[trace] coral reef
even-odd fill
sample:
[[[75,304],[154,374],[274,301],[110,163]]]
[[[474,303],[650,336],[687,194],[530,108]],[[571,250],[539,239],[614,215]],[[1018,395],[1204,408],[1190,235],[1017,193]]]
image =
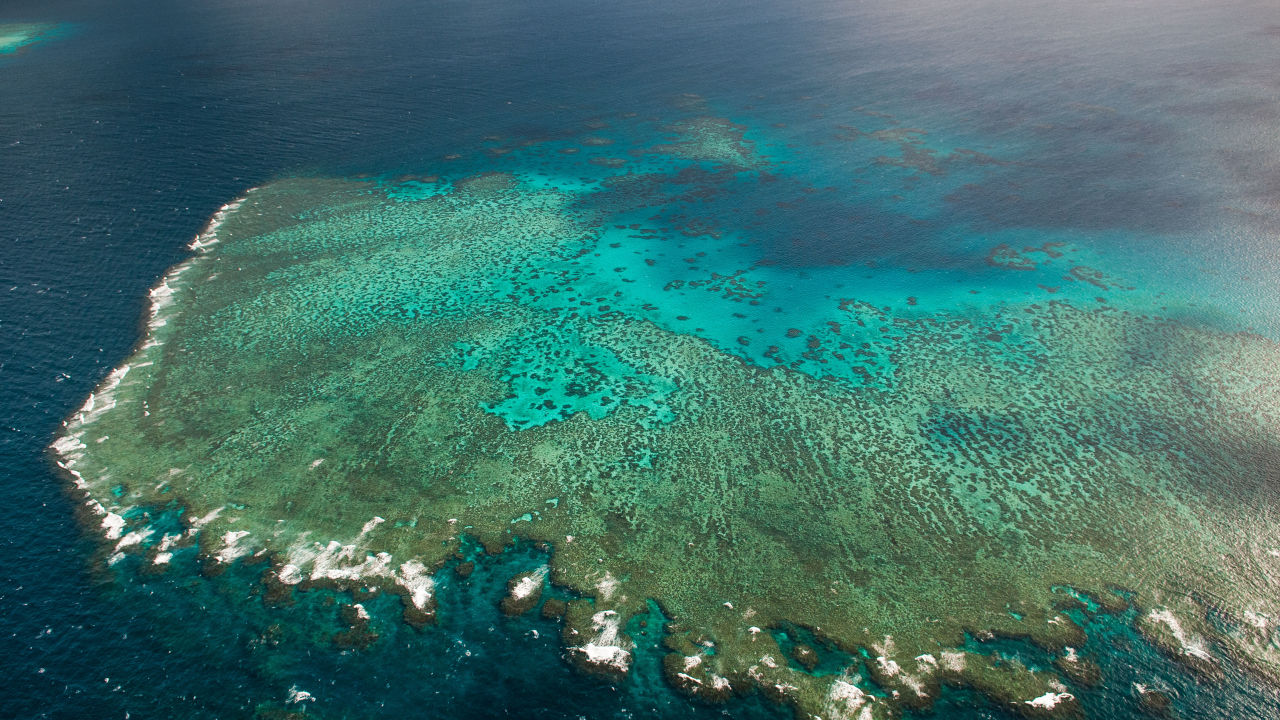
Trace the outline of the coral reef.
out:
[[[674,686],[711,701],[755,689],[817,717],[874,718],[933,703],[944,685],[967,686],[1030,718],[1079,712],[1064,679],[1090,683],[1096,672],[1074,654],[1085,633],[1062,609],[1081,601],[1061,590],[1074,587],[1115,608],[1128,604],[1111,590],[1122,587],[1142,606],[1141,630],[1180,662],[1213,675],[1220,646],[1262,673],[1280,672],[1276,633],[1280,525],[1268,522],[1280,433],[1279,347],[1271,339],[1070,300],[1019,299],[982,307],[927,298],[895,308],[861,299],[854,288],[792,290],[801,274],[754,263],[729,215],[690,234],[667,217],[696,217],[717,198],[774,182],[741,125],[703,116],[667,126],[674,139],[639,144],[625,168],[587,158],[594,147],[618,153],[618,145],[583,139],[571,155],[546,142],[504,153],[504,171],[397,183],[303,177],[272,182],[224,209],[193,244],[199,252],[155,287],[145,342],[91,396],[54,445],[113,561],[143,551],[158,566],[169,553],[196,545],[210,571],[233,562],[270,561],[263,581],[271,603],[312,587],[397,593],[411,624],[432,619],[438,571],[468,535],[496,553],[517,536],[553,547],[549,568],[512,578],[502,609],[516,615],[534,608],[545,579],[579,596],[542,612],[562,616],[569,659],[587,671],[626,675],[636,646],[626,624],[655,599],[670,618],[664,672]],[[1070,248],[1000,246],[971,267],[1036,280]],[[1061,657],[1055,673],[966,647],[966,634],[1025,639]],[[842,651],[862,658],[837,674],[817,674],[814,646],[783,650],[770,632],[791,622]],[[1069,263],[1090,294],[1130,292],[1112,277],[1124,271]],[[375,638],[359,604],[342,608],[350,629],[339,641],[356,648]],[[163,533],[148,523],[147,509],[173,502],[186,507],[181,530]],[[522,153],[573,164],[573,174],[518,169]],[[1207,621],[1203,587],[1241,632],[1223,632]]]

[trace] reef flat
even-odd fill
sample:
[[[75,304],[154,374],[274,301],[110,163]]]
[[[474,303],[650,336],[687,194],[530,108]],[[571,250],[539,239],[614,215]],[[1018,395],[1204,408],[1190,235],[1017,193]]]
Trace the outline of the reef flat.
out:
[[[655,600],[667,618],[665,674],[674,686],[709,701],[755,690],[817,718],[887,717],[934,702],[944,684],[970,687],[1026,717],[1078,713],[1069,682],[1088,682],[1078,607],[1129,608],[1146,637],[1191,670],[1212,679],[1227,656],[1268,678],[1280,673],[1277,637],[1280,525],[1269,521],[1280,426],[1279,346],[1267,336],[1160,314],[1163,300],[1136,281],[1143,269],[1066,237],[1032,244],[909,230],[929,224],[882,201],[872,218],[843,206],[843,192],[812,181],[784,146],[687,98],[669,121],[617,117],[572,135],[490,143],[487,171],[424,168],[422,176],[284,179],[257,188],[223,209],[192,245],[198,253],[155,287],[145,340],[69,421],[53,449],[84,497],[86,520],[104,534],[107,563],[135,553],[162,569],[176,549],[197,543],[207,572],[253,557],[270,561],[263,579],[275,599],[315,586],[399,593],[409,623],[427,625],[435,609],[436,571],[471,537],[496,553],[518,536],[552,547],[548,570],[512,577],[503,610],[521,614],[537,604],[545,581],[577,594],[561,612],[568,657],[588,670],[626,675],[635,649],[626,624]],[[941,194],[999,166],[1001,160],[889,125],[844,132],[869,169]],[[982,638],[1026,637],[1057,660],[1040,668],[982,651]],[[849,655],[836,672],[818,672],[818,650],[784,639],[794,626]],[[364,643],[362,605],[351,606],[352,644]],[[921,246],[946,262],[921,264]]]

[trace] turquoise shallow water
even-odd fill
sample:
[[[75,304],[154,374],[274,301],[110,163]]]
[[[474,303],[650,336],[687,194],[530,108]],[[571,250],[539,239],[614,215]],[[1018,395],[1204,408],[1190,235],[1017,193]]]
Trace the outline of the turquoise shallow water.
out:
[[[637,650],[637,678],[625,685],[581,677],[563,661],[555,622],[499,617],[495,603],[508,576],[542,562],[535,551],[511,553],[443,603],[439,630],[420,633],[398,623],[394,598],[368,601],[380,641],[360,651],[335,649],[329,637],[343,628],[323,591],[286,610],[267,610],[253,594],[256,569],[205,580],[186,567],[153,579],[124,563],[105,573],[43,453],[57,426],[137,341],[144,295],[215,209],[252,187],[280,177],[372,175],[375,186],[411,172],[457,180],[485,170],[516,170],[526,181],[581,192],[612,171],[590,159],[627,158],[634,169],[691,92],[735,124],[772,164],[769,176],[724,177],[719,196],[666,203],[658,223],[651,207],[611,219],[596,252],[581,259],[583,313],[625,312],[672,330],[692,329],[719,349],[761,366],[780,364],[859,385],[891,387],[894,360],[878,329],[847,330],[874,354],[839,363],[809,344],[830,326],[832,304],[847,296],[906,317],[947,308],[981,319],[1002,304],[1046,298],[1087,306],[1099,301],[1216,330],[1254,329],[1275,339],[1274,75],[1275,11],[1266,5],[1167,3],[1152,7],[975,4],[968,7],[861,5],[591,8],[563,2],[533,9],[498,3],[368,8],[218,5],[158,10],[138,2],[105,10],[77,3],[11,8],[12,20],[71,24],[77,31],[0,59],[4,178],[0,183],[0,236],[5,240],[2,345],[5,479],[12,496],[3,516],[6,669],[17,680],[0,697],[0,714],[19,716],[246,717],[258,706],[280,708],[294,686],[317,698],[291,707],[339,717],[435,712],[455,717],[519,715],[612,717],[722,713],[672,694],[657,674],[658,655]],[[1101,691],[1075,690],[1098,717],[1139,713],[1131,683],[1159,677],[1184,716],[1267,717],[1275,698],[1232,668],[1224,685],[1202,685],[1147,646],[1127,626],[1103,620],[1086,648],[1108,679]],[[495,398],[492,409],[511,424],[543,425],[577,408],[543,408]],[[941,716],[982,717],[999,712],[958,691],[937,710]],[[593,351],[579,338],[531,329],[526,343],[563,346],[579,361]],[[661,423],[668,388],[660,378],[641,378],[651,422]],[[507,369],[563,389],[572,381],[536,364]],[[571,401],[607,415],[616,391],[606,387]],[[775,713],[757,697],[727,707],[736,718]],[[1000,650],[1044,664],[1034,649],[1011,643]],[[1018,251],[993,267],[984,260],[1001,243]],[[457,347],[459,363],[482,360],[483,347]],[[717,233],[658,234],[663,224]],[[590,357],[617,376],[618,357]],[[584,132],[613,141],[607,146],[580,143]],[[554,277],[528,278],[529,288],[544,290]]]

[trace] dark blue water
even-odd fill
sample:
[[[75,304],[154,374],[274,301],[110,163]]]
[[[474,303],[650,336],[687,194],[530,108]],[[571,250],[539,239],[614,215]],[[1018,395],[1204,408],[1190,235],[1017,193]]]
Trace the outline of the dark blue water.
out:
[[[435,633],[384,623],[380,642],[364,652],[337,652],[327,640],[335,621],[321,599],[270,612],[253,596],[252,572],[213,581],[178,573],[158,579],[103,572],[44,451],[61,421],[137,341],[146,291],[167,268],[187,256],[186,244],[218,207],[253,186],[285,175],[421,172],[453,153],[476,154],[487,137],[551,136],[621,112],[660,117],[681,93],[699,94],[720,113],[767,128],[798,147],[838,146],[837,126],[857,108],[893,116],[900,126],[928,128],[930,142],[989,153],[1011,164],[969,182],[925,184],[899,215],[878,208],[870,221],[924,266],[946,267],[910,218],[992,234],[1069,234],[1100,252],[1148,257],[1151,284],[1180,282],[1215,302],[1227,327],[1275,327],[1273,238],[1280,227],[1277,127],[1280,116],[1280,8],[1271,2],[765,2],[527,3],[514,1],[105,3],[9,0],[0,7],[0,22],[60,22],[59,34],[0,60],[0,475],[5,501],[0,506],[0,717],[245,717],[281,703],[293,685],[322,698],[307,713],[326,716],[539,717],[776,715],[756,700],[723,707],[691,706],[652,682],[620,686],[575,675],[560,658],[554,622],[503,620],[490,601],[512,569],[506,565],[460,592]],[[1265,718],[1267,697],[1244,680],[1203,691],[1181,679],[1179,701],[1193,714]],[[783,257],[813,263],[850,261],[853,249],[822,244],[827,229],[817,215],[803,235],[819,239]],[[959,693],[939,706],[940,716],[999,716],[976,699]],[[845,155],[809,151],[810,177],[839,176]],[[1137,705],[1116,701],[1101,712],[1125,718]],[[1116,670],[1117,697],[1126,697],[1123,667]],[[1191,300],[1184,311],[1206,320]]]

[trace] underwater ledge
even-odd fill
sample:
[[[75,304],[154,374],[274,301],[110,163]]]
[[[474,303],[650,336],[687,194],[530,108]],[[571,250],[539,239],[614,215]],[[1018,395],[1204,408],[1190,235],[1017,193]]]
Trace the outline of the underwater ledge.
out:
[[[283,602],[299,587],[395,593],[411,625],[431,623],[437,572],[469,536],[496,553],[517,536],[552,547],[545,577],[512,577],[505,605],[512,613],[531,610],[545,582],[575,596],[563,608],[567,656],[586,671],[626,675],[634,646],[626,624],[656,601],[668,619],[664,675],[674,688],[709,701],[757,691],[807,717],[886,717],[932,705],[946,685],[968,687],[1024,717],[1069,716],[1083,712],[1072,689],[1095,675],[1077,649],[1086,642],[1080,606],[1134,612],[1132,626],[1182,666],[1212,681],[1226,656],[1273,682],[1277,674],[1275,597],[1221,563],[1224,549],[1273,566],[1280,542],[1273,527],[1245,529],[1249,508],[1229,505],[1210,480],[1249,482],[1272,455],[1264,430],[1278,426],[1275,405],[1257,400],[1278,352],[1272,341],[1060,302],[1013,305],[987,321],[1002,328],[1002,343],[962,312],[888,318],[895,366],[891,388],[760,365],[694,332],[676,332],[659,316],[638,312],[667,289],[603,292],[592,260],[612,219],[636,210],[636,198],[611,195],[619,180],[567,190],[535,172],[466,176],[432,190],[329,178],[292,178],[255,189],[221,209],[191,245],[197,254],[168,273],[152,291],[145,339],[72,416],[51,450],[80,495],[85,523],[102,537],[108,565],[137,554],[158,570],[186,547],[198,550],[207,573],[248,561],[266,562],[265,595]],[[669,174],[711,157],[737,177],[760,172],[724,159],[748,152],[724,124],[696,124]],[[855,660],[839,673],[807,671],[814,646],[784,652],[776,631],[790,624]],[[1050,658],[1043,669],[974,650],[970,638],[1024,638]],[[875,321],[881,311],[841,301],[829,310],[849,323]],[[1210,400],[1169,389],[1169,378],[1202,383]],[[361,607],[351,606],[349,643],[360,644]],[[1119,366],[1112,359],[1137,350],[1142,340],[1143,364]],[[1225,594],[1208,601],[1195,590],[1208,585]]]

